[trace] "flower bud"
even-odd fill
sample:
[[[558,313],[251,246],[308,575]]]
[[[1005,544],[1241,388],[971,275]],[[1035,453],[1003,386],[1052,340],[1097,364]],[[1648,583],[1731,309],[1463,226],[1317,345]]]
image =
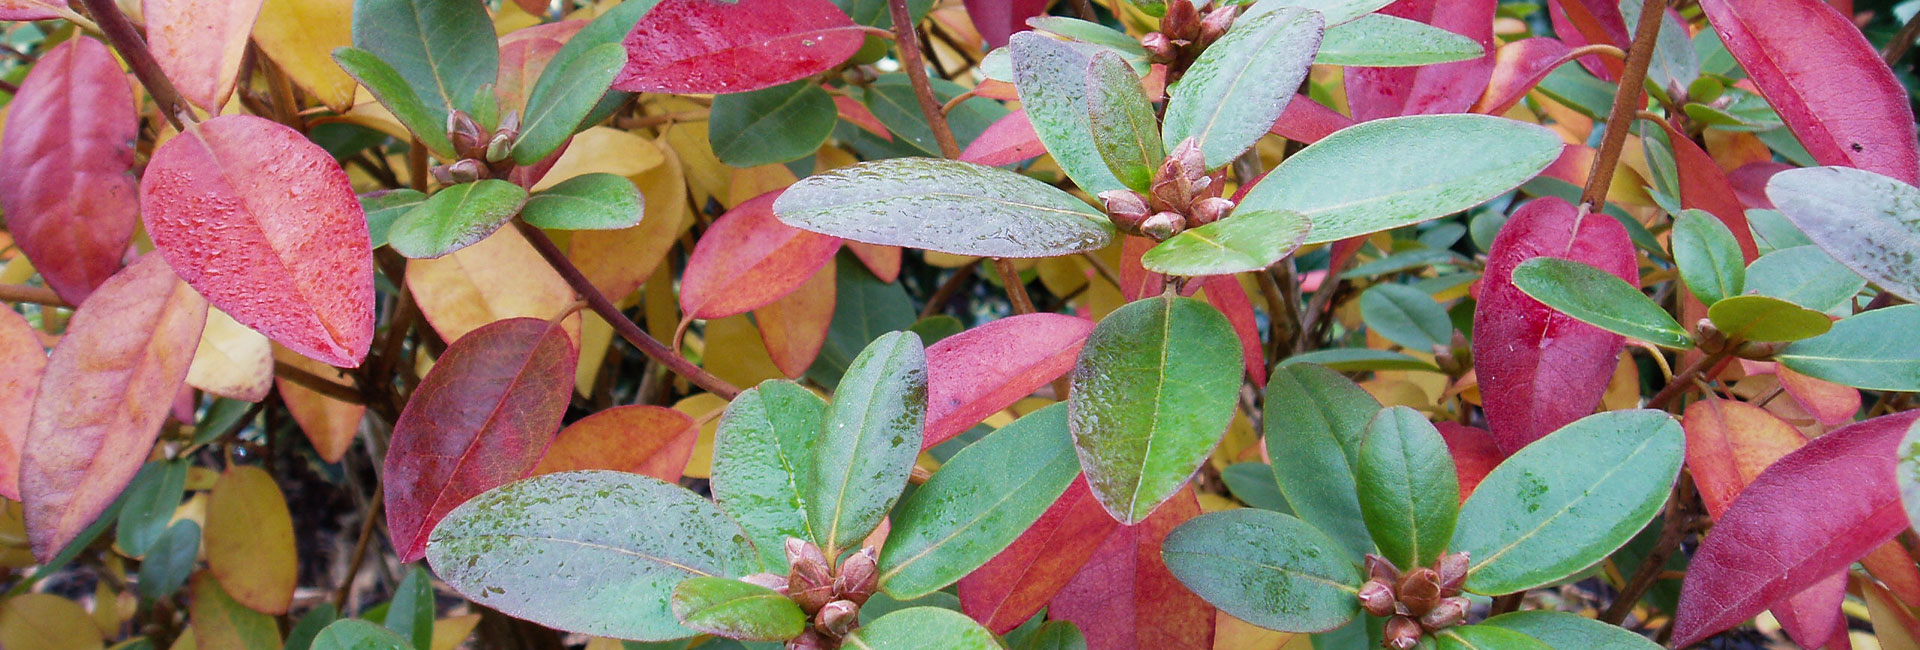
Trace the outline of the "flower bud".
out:
[[[1177,159],[1189,183],[1197,183],[1207,177],[1204,153],[1196,139],[1189,137],[1176,146],[1169,158]]]
[[[1147,34],[1140,39],[1141,45],[1150,55],[1152,61],[1158,63],[1167,63],[1173,61],[1178,55],[1178,49],[1165,34],[1158,32],[1152,32]]]
[[[1214,9],[1206,15],[1201,24],[1198,37],[1198,43],[1204,47],[1216,41],[1227,32],[1239,13],[1240,6],[1228,6]]]
[[[1398,569],[1388,560],[1376,554],[1366,554],[1364,562],[1365,567],[1371,579],[1384,581],[1391,585],[1398,584],[1401,575]]]
[[[496,132],[488,143],[485,152],[485,158],[488,163],[495,163],[503,161],[508,158],[514,143],[514,135],[504,131]]]
[[[469,158],[465,158],[448,165],[437,168],[434,173],[436,180],[447,186],[470,183],[486,177],[487,168],[480,161]]]
[[[798,538],[789,537],[785,542],[784,549],[791,568],[791,574],[803,578],[812,584],[828,584],[831,580],[828,562],[820,548],[812,543]]]
[[[874,591],[877,586],[877,550],[869,545],[843,562],[833,588],[840,598],[851,601],[856,605],[863,605]]]
[[[1141,224],[1140,229],[1142,234],[1156,241],[1163,241],[1177,234],[1185,229],[1185,219],[1182,215],[1172,212],[1160,212],[1149,217]]]
[[[1136,219],[1144,219],[1150,212],[1150,208],[1144,199],[1138,194],[1129,190],[1121,189],[1102,192],[1098,195],[1109,215],[1134,217]]]
[[[855,627],[858,621],[859,605],[847,600],[836,600],[827,604],[820,609],[816,617],[815,629],[821,633],[833,638],[843,637]]]
[[[1196,227],[1215,222],[1231,213],[1235,206],[1234,201],[1217,196],[1203,199],[1194,204],[1189,214],[1191,225]]]
[[[1418,645],[1422,632],[1421,625],[1409,617],[1397,616],[1388,620],[1384,629],[1383,647],[1389,648],[1393,650],[1411,650]]]
[[[1166,4],[1166,12],[1160,23],[1161,31],[1174,40],[1194,40],[1200,33],[1200,17],[1197,9],[1190,0],[1169,0]]]
[[[1431,568],[1421,567],[1405,573],[1395,591],[1401,603],[1405,605],[1411,615],[1418,616],[1426,614],[1439,604],[1441,599],[1439,574]]]
[[[484,144],[484,135],[479,124],[469,115],[463,111],[455,110],[448,115],[447,134],[455,153],[464,157],[476,157],[472,154],[482,153],[481,148]]]
[[[838,646],[837,642],[814,630],[808,628],[800,635],[786,642],[784,650],[833,650]]]
[[[1358,597],[1363,608],[1372,615],[1384,617],[1395,614],[1394,606],[1397,600],[1394,594],[1392,586],[1382,580],[1374,579],[1367,582],[1359,589]]]
[[[1443,596],[1455,596],[1459,594],[1471,560],[1466,552],[1443,553],[1438,560],[1436,567],[1440,580],[1441,591]]]
[[[510,111],[500,120],[499,125],[495,130],[495,134],[507,134],[509,140],[516,139],[519,134],[521,123],[521,116],[519,110]]]
[[[1466,598],[1457,596],[1444,599],[1435,607],[1420,619],[1421,626],[1428,631],[1435,631],[1456,625],[1464,621],[1466,617],[1469,603]]]
[[[771,573],[757,573],[742,577],[738,580],[746,583],[771,589],[784,595],[788,588],[788,580],[787,576]]]

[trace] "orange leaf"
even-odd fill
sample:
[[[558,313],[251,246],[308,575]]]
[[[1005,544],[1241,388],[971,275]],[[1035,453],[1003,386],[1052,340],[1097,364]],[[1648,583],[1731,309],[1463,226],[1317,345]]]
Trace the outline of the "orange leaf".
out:
[[[1824,426],[1836,426],[1850,422],[1861,408],[1861,395],[1858,389],[1829,382],[1804,375],[1778,365],[1775,373],[1787,395]]]
[[[294,419],[322,459],[330,463],[339,462],[353,442],[360,422],[366,411],[365,405],[340,401],[291,381],[276,377],[276,384],[283,402]],[[338,370],[321,362],[311,360],[278,346],[274,348],[274,360],[298,368],[316,376],[332,380],[338,376]],[[340,380],[342,386],[351,386],[350,381]]]
[[[1889,590],[1909,606],[1920,601],[1920,567],[1917,567],[1915,561],[1900,542],[1894,541],[1881,545],[1860,561],[1874,577],[1885,583]]]
[[[603,469],[643,474],[668,482],[679,481],[700,432],[694,420],[680,411],[656,406],[630,405],[616,407],[595,413],[568,426],[558,434],[532,473],[537,475],[576,470]]]
[[[687,204],[687,184],[680,161],[674,151],[656,139],[644,145],[658,150],[665,162],[631,178],[644,196],[644,215],[639,224],[625,229],[574,231],[569,236],[569,256],[592,283],[608,297],[617,301],[638,289],[653,274],[679,237],[692,224],[692,214]]]
[[[19,501],[19,476],[22,450],[28,429],[32,409],[47,362],[47,355],[32,327],[20,314],[9,309],[0,309],[0,496]]]
[[[406,279],[425,318],[445,340],[452,342],[483,326],[506,318],[525,317],[548,321],[573,305],[575,293],[516,229],[504,227],[481,242],[439,258],[409,260]],[[575,324],[569,331],[578,332]]]
[[[847,241],[843,244],[883,283],[892,283],[898,278],[902,263],[902,251],[900,247]]]
[[[825,264],[804,283],[792,292],[754,311],[754,318],[769,356],[782,373],[791,379],[801,377],[816,358],[825,343],[832,318],[837,294],[835,264]]]
[[[262,0],[144,0],[143,8],[149,46],[156,60],[184,98],[216,116],[233,91],[251,30],[261,10]]]
[[[692,318],[715,319],[742,313],[764,306],[798,288],[817,270],[831,261],[841,242],[838,238],[793,228],[775,218],[771,207],[780,192],[770,192],[746,201],[720,217],[700,239],[690,257],[681,283],[680,306]]]
[[[1690,404],[1683,415],[1682,424],[1687,436],[1686,454],[1688,466],[1710,515],[1716,520],[1741,491],[1775,461],[1805,444],[1805,438],[1789,424],[1763,409],[1742,402],[1708,399]]]
[[[235,600],[253,610],[276,615],[287,613],[297,581],[297,562],[293,526],[285,497],[270,474],[256,466],[234,465],[221,475],[209,495],[203,541],[210,569],[226,592]]]

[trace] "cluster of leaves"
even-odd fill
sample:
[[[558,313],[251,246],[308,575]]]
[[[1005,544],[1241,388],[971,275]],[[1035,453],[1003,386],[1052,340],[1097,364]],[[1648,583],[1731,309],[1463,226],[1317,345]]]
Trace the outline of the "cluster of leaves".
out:
[[[1920,187],[1920,142],[1898,64],[1920,27],[1842,0],[1547,0],[1066,0],[145,0],[0,0],[0,215],[5,217],[0,320],[0,647],[388,650],[506,647],[867,649],[1627,649],[1698,644],[1749,623],[1809,648],[1851,647],[1850,620],[1866,618],[1881,648],[1920,648],[1920,409]]]

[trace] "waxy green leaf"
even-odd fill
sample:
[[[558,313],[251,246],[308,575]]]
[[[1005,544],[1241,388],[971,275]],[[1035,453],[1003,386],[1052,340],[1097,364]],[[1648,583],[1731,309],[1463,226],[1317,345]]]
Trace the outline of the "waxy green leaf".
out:
[[[582,127],[583,121],[609,89],[615,76],[627,63],[627,53],[621,45],[605,42],[563,62],[556,59],[548,64],[528,98],[518,137],[512,145],[511,154],[517,165],[532,165],[541,161],[569,140]]]
[[[453,149],[446,132],[446,112],[443,108],[437,115],[429,109],[420,96],[401,74],[375,53],[355,47],[340,47],[333,50],[332,57],[337,64],[370,92],[379,103],[433,152],[446,156],[452,155]]]
[[[1092,194],[1126,188],[1102,156],[1095,142],[1087,92],[1093,83],[1090,67],[1092,54],[1099,48],[1060,41],[1028,30],[1012,35],[1007,49],[1011,56],[1014,82],[1020,90],[1021,105],[1040,140],[1059,166],[1080,187]]]
[[[1352,372],[1382,370],[1415,370],[1431,372],[1441,372],[1438,367],[1427,361],[1397,352],[1367,349],[1339,348],[1319,350],[1291,356],[1280,362],[1276,368],[1299,364],[1317,364],[1341,372]]]
[[[600,14],[570,38],[546,65],[551,69],[564,69],[574,59],[603,44],[620,44],[645,14],[658,4],[659,0],[626,0],[601,10]],[[623,91],[609,90],[581,123],[594,124],[606,119],[630,98],[631,94]],[[551,79],[544,75],[536,82],[534,93],[543,93],[542,86],[565,81],[557,78]]]
[[[849,650],[983,650],[1002,650],[1001,646],[992,633],[960,612],[936,607],[913,607],[895,611],[863,625],[846,638],[843,647]]]
[[[1281,8],[1271,11],[1251,13],[1236,20],[1228,33],[1206,48],[1179,80],[1168,87],[1168,99],[1162,131],[1164,141],[1178,143],[1192,137],[1198,144],[1209,170],[1231,163],[1268,132],[1300,88],[1320,44],[1325,21],[1318,12],[1294,8]]]
[[[412,650],[413,646],[393,632],[368,621],[355,619],[342,619],[329,624],[314,637],[309,648],[313,650]]]
[[[1200,515],[1169,533],[1160,552],[1168,568],[1187,588],[1230,615],[1260,627],[1289,632],[1322,632],[1342,626],[1359,612],[1358,588],[1364,578],[1335,542],[1307,523],[1288,515],[1256,509],[1236,509]]]
[[[442,189],[417,207],[401,216],[389,229],[389,244],[394,250],[409,258],[433,258],[442,256],[478,242],[492,234],[516,215],[528,199],[526,189],[505,180],[487,179]]]
[[[1801,245],[1776,250],[1763,255],[1745,269],[1745,291],[1782,299],[1800,306],[1824,312],[1841,311],[1840,315],[1852,315],[1848,302],[1866,286],[1867,281],[1814,245]]]
[[[1725,298],[1741,295],[1744,291],[1746,268],[1738,242],[1730,231],[1719,219],[1704,211],[1689,209],[1681,212],[1674,220],[1672,235],[1673,257],[1685,284],[1704,304],[1711,305]]]
[[[476,100],[493,101],[492,95],[480,91],[495,80],[499,65],[497,36],[484,3],[479,0],[354,0],[352,22],[352,45],[368,52],[392,67],[422,101],[430,127],[444,134],[449,112],[457,109],[476,114]]]
[[[118,515],[115,528],[117,545],[135,556],[145,554],[148,548],[167,531],[182,498],[189,463],[183,460],[160,460],[149,462],[142,466],[125,489],[125,500]]]
[[[863,163],[811,176],[789,187],[774,203],[775,216],[790,226],[865,243],[904,246],[968,256],[1025,258],[1057,256],[1103,249],[1111,239],[1113,227],[1106,217],[1075,197],[1035,179],[999,169],[964,162],[918,158],[901,158]]]
[[[1382,555],[1399,567],[1430,566],[1437,560],[1454,534],[1459,501],[1459,483],[1446,441],[1422,413],[1407,407],[1397,406],[1380,411],[1367,426],[1355,473],[1363,519]]]
[[[1564,145],[1558,135],[1542,127],[1492,116],[1455,114],[1396,117],[1368,121],[1336,132],[1293,155],[1260,182],[1240,202],[1239,210],[1288,210],[1305,214],[1314,226],[1305,243],[1323,243],[1421,222],[1465,210],[1516,188],[1549,166],[1560,154]]]
[[[172,594],[180,589],[196,567],[201,538],[201,527],[192,520],[184,519],[171,525],[147,548],[139,566],[137,592],[144,597],[157,600]]]
[[[1342,25],[1328,27],[1314,58],[1315,64],[1380,67],[1418,66],[1475,59],[1485,54],[1479,43],[1470,38],[1417,21],[1381,14],[1369,14]]]
[[[1467,552],[1471,563],[1464,588],[1475,593],[1495,595],[1520,591],[1568,577],[1600,561],[1627,542],[1660,511],[1684,458],[1685,436],[1678,422],[1664,412],[1649,410],[1608,411],[1578,420],[1522,448],[1487,475],[1463,504],[1449,552]]]
[[[1095,148],[1116,178],[1128,187],[1140,192],[1147,192],[1165,153],[1154,111],[1141,86],[1141,81],[1121,55],[1111,52],[1097,52],[1090,59],[1086,80],[1087,113]]]
[[[672,589],[685,579],[702,576],[737,576],[757,572],[762,566],[744,531],[713,503],[675,485],[641,475],[614,471],[588,470],[543,475],[512,483],[482,494],[454,509],[434,530],[427,556],[436,573],[457,591],[479,604],[559,630],[634,640],[659,641],[693,636],[695,632],[680,626],[668,608]]]
[[[1570,613],[1539,610],[1506,613],[1483,621],[1475,627],[1496,627],[1521,633],[1534,638],[1557,650],[1654,650],[1661,647],[1646,638],[1620,627]]]
[[[1264,436],[1276,481],[1297,516],[1340,543],[1349,561],[1356,563],[1376,548],[1366,527],[1356,491],[1356,471],[1365,428],[1382,406],[1377,400],[1346,377],[1323,366],[1303,363],[1278,366],[1267,383]]]
[[[783,547],[785,538],[811,539],[805,484],[814,464],[810,445],[821,434],[827,403],[807,389],[789,381],[771,380],[742,392],[726,407],[714,436],[710,485],[713,498],[747,530],[769,571],[784,573],[788,566]]]
[[[401,638],[410,640],[414,650],[431,650],[432,646],[434,616],[436,611],[435,596],[429,575],[417,564],[406,570],[406,575],[395,589],[384,621],[386,628]]]
[[[1914,332],[1920,325],[1920,305],[1901,305],[1864,312],[1836,322],[1826,334],[1790,344],[1776,356],[1776,360],[1797,372],[1820,379],[1853,387],[1880,390],[1909,391],[1920,390],[1920,348],[1911,337],[1896,333]]]
[[[1711,304],[1708,313],[1709,318],[1719,330],[1731,337],[1749,341],[1794,341],[1818,336],[1830,330],[1832,323],[1826,315],[1777,298],[1757,295],[1736,295]]]
[[[797,636],[807,628],[808,617],[792,599],[769,588],[732,579],[713,577],[694,577],[680,583],[672,592],[671,608],[679,621],[690,629],[727,638],[748,641],[783,641]]]
[[[1027,415],[962,449],[901,504],[879,560],[880,587],[897,599],[912,600],[948,586],[988,562],[1042,516],[1081,472],[1067,426],[1067,406],[1057,403]]]
[[[1445,629],[1438,634],[1436,647],[1440,650],[1553,650],[1550,646],[1525,634],[1504,628],[1473,625]]]
[[[1872,172],[1844,167],[1818,167],[1782,171],[1768,181],[1766,192],[1776,208],[1826,253],[1882,288],[1910,301],[1920,301],[1920,189],[1901,181]]]
[[[387,245],[391,226],[401,217],[428,199],[426,194],[412,189],[398,189],[377,191],[359,195],[358,200],[366,214],[371,246],[376,249]]]
[[[1617,334],[1674,349],[1686,350],[1694,347],[1691,337],[1668,313],[1639,290],[1616,276],[1583,263],[1557,258],[1540,257],[1521,262],[1512,272],[1512,283],[1530,297],[1573,318]]]
[[[749,167],[793,161],[814,153],[826,140],[839,120],[833,98],[814,82],[803,80],[751,92],[722,95],[715,98],[709,122],[708,139],[713,152],[722,162],[735,167]]]
[[[1362,319],[1373,332],[1412,351],[1430,354],[1436,346],[1449,347],[1452,342],[1453,324],[1446,312],[1428,293],[1409,285],[1388,283],[1371,286],[1361,295],[1360,306]]]
[[[1304,215],[1287,211],[1237,210],[1221,220],[1182,232],[1150,249],[1141,258],[1142,265],[1149,270],[1170,275],[1190,276],[1225,275],[1250,271],[1259,271],[1281,260],[1298,248],[1312,226]]]
[[[1067,418],[1084,469],[1095,497],[1117,519],[1130,525],[1145,519],[1156,507],[1174,495],[1212,451],[1230,424],[1241,379],[1239,346],[1228,320],[1209,304],[1193,299],[1165,295],[1136,301],[1118,309],[1097,324],[1084,345],[1073,371]]]
[[[1298,7],[1319,12],[1324,16],[1326,25],[1330,28],[1360,19],[1390,4],[1393,0],[1270,0],[1266,2],[1256,2],[1252,0],[1238,0],[1236,4],[1257,5],[1250,11],[1260,11],[1269,7]]]
[[[891,332],[873,341],[856,357],[841,380],[824,415],[824,432],[814,440],[806,498],[808,518],[814,540],[831,558],[854,547],[877,526],[897,500],[921,448],[926,401],[926,357],[920,338],[909,332]]]
[[[529,197],[519,211],[520,218],[533,226],[557,230],[613,230],[636,226],[644,214],[644,199],[631,180],[611,173],[588,173],[568,179]]]

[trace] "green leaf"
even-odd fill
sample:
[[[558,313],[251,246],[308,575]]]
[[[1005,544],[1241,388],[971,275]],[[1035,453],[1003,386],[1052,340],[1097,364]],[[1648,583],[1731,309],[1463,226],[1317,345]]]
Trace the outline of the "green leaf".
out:
[[[721,418],[713,440],[713,457],[710,484],[714,499],[743,526],[758,549],[764,566],[774,573],[785,573],[788,568],[783,545],[787,538],[811,539],[804,484],[813,466],[810,445],[822,430],[827,403],[811,391],[789,381],[771,380],[742,392],[729,404]]]
[[[377,191],[359,195],[358,200],[366,215],[372,249],[388,245],[391,226],[402,216],[420,204],[427,200],[427,194],[411,189],[397,189]]]
[[[1451,347],[1453,326],[1445,310],[1427,293],[1409,285],[1386,283],[1370,287],[1361,295],[1360,308],[1363,322],[1377,334],[1410,350],[1422,353],[1431,353],[1435,347]]]
[[[1088,646],[1084,635],[1074,623],[1062,620],[1060,621],[1049,621],[1042,624],[1019,643],[1016,650],[1087,650]]]
[[[496,31],[484,3],[477,0],[354,0],[352,20],[352,46],[365,50],[391,66],[422,100],[431,127],[443,134],[449,113],[456,108],[474,114],[474,101],[482,87],[495,82],[499,61]]]
[[[453,148],[445,131],[447,111],[443,109],[436,113],[428,108],[414,88],[390,65],[372,52],[354,47],[339,47],[332,51],[332,58],[339,66],[364,87],[403,125],[421,142],[435,153],[448,157],[453,156]]]
[[[901,505],[879,559],[879,586],[897,599],[911,600],[944,588],[987,563],[1041,517],[1081,473],[1067,425],[1067,406],[1057,403],[1027,415],[973,443],[952,457]]]
[[[1198,300],[1164,295],[1135,301],[1109,314],[1095,327],[1082,348],[1071,375],[1068,420],[1093,495],[1121,523],[1133,524],[1143,520],[1184,485],[1225,434],[1233,415],[1241,381],[1239,345],[1227,320],[1216,308]]]
[[[1206,48],[1181,78],[1167,88],[1168,98],[1162,130],[1165,142],[1180,143],[1191,137],[1199,145],[1209,170],[1231,163],[1268,132],[1300,87],[1319,47],[1324,24],[1320,13],[1296,8],[1281,8],[1270,11],[1255,11],[1237,19],[1227,34]]]
[[[1059,166],[1079,187],[1093,194],[1127,187],[1103,158],[1094,138],[1088,91],[1092,84],[1091,55],[1100,48],[1066,42],[1028,31],[1013,34],[1007,48],[1013,67],[1013,79],[1019,89],[1022,106],[1040,140]]]
[[[1774,358],[1796,372],[1843,385],[1874,390],[1920,391],[1920,347],[1908,333],[1920,331],[1920,305],[1900,305],[1860,313],[1835,323],[1826,334],[1790,344]]]
[[[1102,46],[1128,60],[1145,60],[1149,55],[1138,40],[1122,31],[1101,24],[1064,16],[1042,15],[1027,19],[1027,25],[1037,30],[1044,31],[1083,43]]]
[[[1737,295],[1711,304],[1707,315],[1716,327],[1729,336],[1748,341],[1792,341],[1810,338],[1828,332],[1833,322],[1823,313],[1804,308],[1781,299],[1758,295]]]
[[[147,549],[139,568],[139,580],[136,586],[141,596],[153,600],[164,598],[179,590],[195,568],[197,555],[200,547],[201,528],[191,519],[184,519],[171,525]]]
[[[323,630],[338,619],[338,612],[330,602],[322,602],[300,617],[287,634],[284,650],[311,650],[314,641]]]
[[[1896,459],[1896,476],[1901,492],[1901,503],[1912,521],[1920,521],[1920,420],[1916,420],[1907,430],[1897,448]]]
[[[1492,116],[1455,114],[1411,116],[1371,120],[1336,132],[1290,157],[1245,195],[1238,210],[1291,210],[1306,215],[1314,226],[1305,243],[1323,243],[1422,222],[1464,210],[1515,189],[1559,158],[1564,142],[1551,131],[1538,126]]]
[[[606,9],[566,42],[548,63],[548,68],[563,69],[575,59],[602,44],[621,44],[637,23],[660,0],[624,0]],[[607,118],[631,97],[631,93],[609,90],[581,123],[594,124]],[[540,92],[542,85],[564,81],[560,79],[550,80],[543,75],[536,83],[534,92]]]
[[[1681,211],[1674,221],[1672,235],[1673,256],[1683,282],[1704,304],[1711,305],[1728,297],[1741,295],[1744,291],[1746,269],[1739,245],[1733,234],[1713,215],[1697,209]]]
[[[1342,25],[1327,28],[1313,63],[1332,65],[1382,67],[1418,66],[1475,59],[1484,55],[1484,50],[1478,42],[1455,33],[1412,20],[1380,14],[1369,14]]]
[[[1390,4],[1392,0],[1272,0],[1256,3],[1252,0],[1239,0],[1228,4],[1250,4],[1257,5],[1249,11],[1261,11],[1268,8],[1289,6],[1315,10],[1322,14],[1328,28],[1358,20]]]
[[[1569,613],[1539,610],[1507,613],[1485,620],[1475,627],[1496,627],[1524,634],[1540,641],[1557,650],[1655,650],[1661,647],[1646,638],[1620,627]]]
[[[1422,413],[1399,405],[1379,412],[1367,427],[1355,473],[1362,514],[1371,535],[1382,555],[1399,567],[1430,566],[1438,559],[1453,535],[1459,500],[1459,485],[1452,458],[1444,439]]]
[[[511,154],[517,165],[534,165],[566,143],[581,127],[585,118],[606,93],[616,75],[627,63],[626,50],[621,44],[607,43],[596,46],[565,62],[553,61],[545,68],[528,98],[520,132],[512,147]],[[546,77],[553,77],[556,81],[548,82]]]
[[[1223,481],[1227,486],[1232,496],[1251,507],[1292,514],[1292,509],[1279,489],[1271,467],[1255,460],[1231,465],[1221,472]]]
[[[865,88],[863,101],[879,120],[899,138],[893,144],[908,150],[918,150],[919,155],[940,156],[941,152],[920,108],[916,92],[906,73],[883,74]],[[1011,112],[1002,103],[982,97],[963,100],[945,116],[958,145],[963,149],[990,126]],[[935,77],[929,81],[935,97],[943,106],[969,90],[953,82]]]
[[[1337,540],[1349,561],[1357,563],[1375,548],[1364,521],[1355,486],[1359,452],[1365,428],[1382,405],[1352,381],[1328,368],[1305,362],[1277,367],[1266,385],[1264,436],[1276,481],[1295,513],[1303,520]]]
[[[405,576],[396,588],[384,621],[386,627],[401,639],[410,639],[414,650],[431,650],[435,609],[435,601],[430,578],[423,569],[416,565],[410,568]]]
[[[1438,367],[1427,361],[1401,353],[1381,350],[1353,348],[1337,348],[1320,350],[1291,356],[1281,361],[1278,367],[1307,363],[1322,365],[1339,372],[1358,372],[1382,370],[1411,370],[1433,372],[1441,372]]]
[[[730,639],[750,641],[783,641],[800,635],[807,627],[808,617],[792,599],[768,588],[731,579],[712,577],[695,577],[682,582],[673,590],[671,608],[680,622],[690,629]]]
[[[456,508],[433,529],[427,557],[438,576],[475,603],[562,631],[652,642],[695,635],[675,621],[668,604],[673,588],[687,578],[702,576],[740,576],[760,571],[758,555],[742,529],[713,503],[682,488],[643,475],[611,471],[575,471],[536,476],[490,490]]]
[[[734,167],[749,167],[797,160],[815,152],[827,138],[838,120],[837,111],[832,99],[815,81],[803,80],[750,92],[715,96],[709,121],[709,144],[720,160]]]
[[[1766,192],[1778,210],[1825,252],[1882,288],[1911,302],[1920,302],[1920,240],[1920,189],[1901,181],[1868,171],[1843,167],[1818,167],[1786,170],[1770,178]]]
[[[860,242],[911,247],[968,256],[1024,258],[1058,256],[1101,249],[1111,241],[1113,226],[1104,216],[1079,199],[1038,180],[1007,171],[965,162],[920,158],[901,158],[862,163],[810,176],[789,187],[774,203],[775,215],[788,225]]]
[[[342,619],[329,624],[312,641],[311,650],[408,650],[412,648],[405,640],[391,631],[364,620],[350,619]]]
[[[824,413],[824,431],[813,443],[807,498],[809,522],[815,541],[831,559],[855,546],[880,523],[898,498],[921,447],[926,406],[926,356],[917,336],[909,332],[894,332],[879,337],[854,359]]]
[[[1189,589],[1219,609],[1256,626],[1285,632],[1322,632],[1342,626],[1359,612],[1357,593],[1363,577],[1334,541],[1307,523],[1287,515],[1257,509],[1236,509],[1200,515],[1174,529],[1163,542],[1162,556],[1169,571]]]
[[[1311,226],[1306,217],[1297,213],[1284,211],[1237,210],[1227,217],[1213,223],[1184,231],[1150,249],[1141,258],[1142,265],[1150,270],[1171,275],[1189,276],[1222,275],[1262,270],[1286,257],[1300,246]]]
[[[1437,634],[1438,641],[1436,647],[1440,650],[1553,650],[1550,646],[1525,634],[1504,628],[1471,625],[1445,629]]]
[[[842,647],[848,650],[1002,650],[992,633],[960,612],[934,607],[914,607],[896,611],[864,625],[850,634]]]
[[[1128,187],[1139,192],[1147,192],[1165,153],[1154,111],[1141,85],[1141,81],[1121,55],[1111,52],[1098,52],[1091,58],[1086,80],[1087,114],[1095,147],[1113,174]]]
[[[514,217],[528,198],[526,190],[511,182],[497,179],[487,179],[442,189],[424,202],[395,221],[389,232],[389,243],[393,250],[409,258],[432,258],[442,256],[478,242],[492,234]]]
[[[1766,253],[1747,267],[1745,289],[1750,292],[1782,299],[1807,308],[1840,315],[1852,315],[1849,301],[1867,285],[1865,280],[1815,246],[1803,245],[1785,248]]]
[[[611,173],[588,173],[565,180],[528,198],[518,213],[525,222],[538,227],[557,230],[610,230],[635,226],[644,214],[643,196],[629,179]]]
[[[1693,348],[1692,338],[1669,314],[1639,290],[1618,277],[1583,263],[1558,258],[1538,257],[1522,262],[1512,272],[1512,282],[1530,297],[1575,319],[1614,333],[1673,349],[1684,350]]]
[[[189,463],[183,460],[158,460],[145,463],[124,490],[125,502],[118,515],[115,529],[117,545],[132,555],[137,556],[145,554],[148,548],[165,533],[182,498]]]
[[[855,357],[871,342],[887,332],[909,329],[914,323],[917,310],[900,282],[883,283],[850,253],[842,253],[836,257],[835,284],[836,297],[833,316],[827,332],[827,339],[807,373],[808,379],[830,390],[835,388]]]
[[[1659,512],[1677,475],[1684,456],[1685,437],[1678,422],[1664,412],[1649,410],[1609,411],[1582,418],[1519,450],[1486,476],[1463,505],[1449,551],[1468,553],[1471,563],[1464,588],[1477,594],[1496,595],[1526,590],[1570,576],[1602,560],[1625,543]]]

